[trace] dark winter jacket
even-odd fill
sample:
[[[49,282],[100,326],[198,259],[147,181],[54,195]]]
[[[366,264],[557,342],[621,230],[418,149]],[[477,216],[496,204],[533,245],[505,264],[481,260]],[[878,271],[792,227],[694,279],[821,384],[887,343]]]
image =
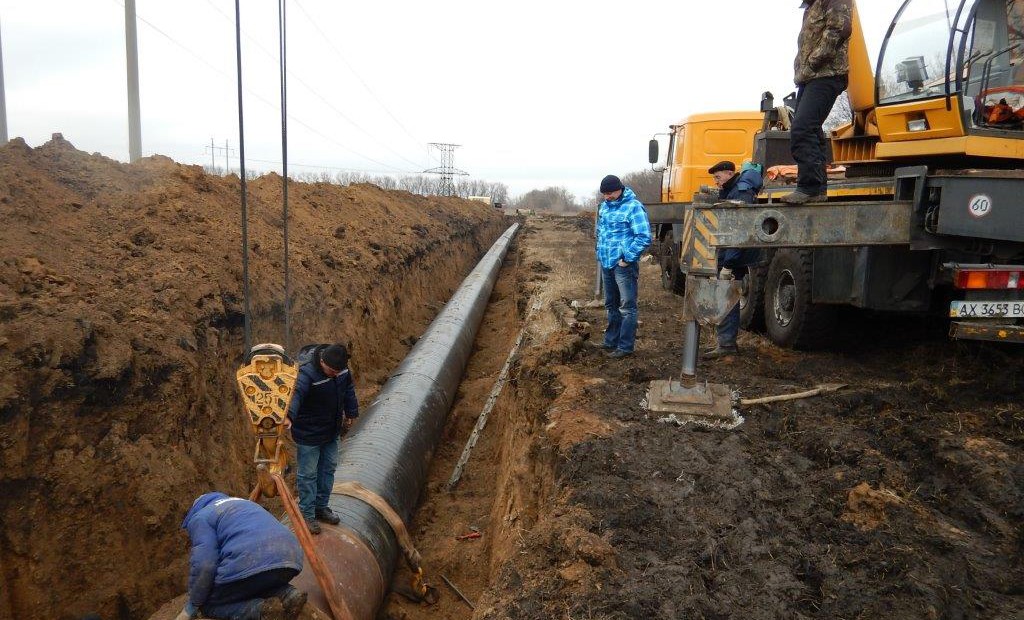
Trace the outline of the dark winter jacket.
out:
[[[745,167],[742,171],[734,175],[720,189],[719,200],[737,200],[752,204],[763,186],[762,176],[758,170]],[[737,273],[737,270],[758,263],[762,252],[757,248],[743,249],[725,248],[717,252],[719,267],[726,267],[732,269],[737,277],[742,277],[745,271]]]
[[[848,48],[852,29],[852,0],[814,0],[805,10],[802,26],[798,41],[798,52],[795,62],[795,82],[799,87],[817,78],[845,75],[849,72]]]
[[[720,190],[719,197],[720,200],[737,200],[749,203],[753,203],[763,186],[763,180],[761,174],[755,169],[751,168],[747,168],[736,174],[726,182]]]
[[[351,373],[347,368],[336,377],[330,379],[321,369],[318,355],[312,360],[303,364],[300,368],[289,409],[289,416],[292,422],[292,436],[296,443],[309,446],[323,445],[338,437],[341,431],[342,411],[347,418],[358,418],[358,403]]]
[[[187,530],[191,539],[190,573],[188,591],[190,605],[197,609],[205,603],[215,584],[226,584],[274,569],[290,568],[301,572],[304,557],[300,545],[293,533],[259,505],[244,499],[229,496],[223,493],[211,492],[199,497],[188,512],[181,526]]]

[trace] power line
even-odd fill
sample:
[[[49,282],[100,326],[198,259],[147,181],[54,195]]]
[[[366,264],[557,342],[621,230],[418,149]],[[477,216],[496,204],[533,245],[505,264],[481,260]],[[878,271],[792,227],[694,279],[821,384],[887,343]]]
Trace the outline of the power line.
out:
[[[399,172],[412,173],[408,170],[382,162],[361,153],[328,136],[296,117],[289,115],[289,119],[322,138],[359,157],[383,167],[392,169]],[[232,78],[224,71],[210,63],[204,58],[176,40],[168,34],[143,17],[136,15],[137,19],[164,37],[173,44],[201,62],[216,73],[225,77]],[[278,106],[246,87],[245,92],[271,108],[278,110]],[[118,0],[113,0],[117,5],[124,7],[123,3]]]
[[[390,110],[363,79],[351,64],[312,18],[299,1],[295,0],[295,3],[307,20],[320,35],[331,49],[352,73],[361,84],[388,115],[405,133],[415,143],[419,146],[423,146],[423,142],[412,134],[406,127]]]
[[[290,75],[312,94],[353,127],[361,132],[379,145],[399,158],[414,166],[419,167],[420,163],[411,160],[393,149],[372,133],[367,130],[343,112],[298,75],[290,71]],[[276,58],[254,38],[243,32],[246,38],[269,58],[277,62]],[[223,16],[228,17],[210,0],[206,2]]]

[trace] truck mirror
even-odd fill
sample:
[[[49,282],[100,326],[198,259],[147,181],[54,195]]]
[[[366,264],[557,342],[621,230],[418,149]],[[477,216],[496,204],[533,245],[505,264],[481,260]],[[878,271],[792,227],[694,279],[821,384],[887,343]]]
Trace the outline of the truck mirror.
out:
[[[659,157],[659,144],[656,138],[649,141],[649,164],[657,164]]]

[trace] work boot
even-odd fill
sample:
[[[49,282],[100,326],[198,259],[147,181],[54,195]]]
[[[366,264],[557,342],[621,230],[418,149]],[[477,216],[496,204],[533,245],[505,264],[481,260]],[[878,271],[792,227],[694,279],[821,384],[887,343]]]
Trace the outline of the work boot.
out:
[[[280,597],[283,606],[284,614],[286,620],[296,620],[306,604],[307,598],[307,593],[298,589],[290,585],[286,585],[286,591]]]
[[[259,607],[259,620],[286,620],[284,609],[282,601],[276,598],[263,599]]]
[[[283,605],[281,601],[277,598],[269,598],[265,599],[258,599],[250,601],[241,612],[231,617],[239,620],[285,620]]]
[[[311,519],[307,517],[303,517],[306,525],[311,535],[319,535],[322,530],[320,525],[315,519]]]
[[[626,351],[620,349],[616,349],[607,354],[607,357],[611,359],[620,359],[632,355],[632,352]]]
[[[329,507],[315,508],[315,520],[333,525],[336,525],[340,523],[340,517],[335,514]]]
[[[615,348],[606,344],[602,341],[588,341],[588,345],[593,348],[600,349],[606,351],[610,351]]]
[[[707,360],[718,359],[730,356],[734,356],[738,354],[738,347],[735,345],[718,345],[713,349],[704,353],[703,358]]]
[[[812,202],[822,202],[827,201],[827,196],[825,193],[821,193],[813,195],[799,189],[791,193],[781,197],[781,202],[789,204],[804,204]]]

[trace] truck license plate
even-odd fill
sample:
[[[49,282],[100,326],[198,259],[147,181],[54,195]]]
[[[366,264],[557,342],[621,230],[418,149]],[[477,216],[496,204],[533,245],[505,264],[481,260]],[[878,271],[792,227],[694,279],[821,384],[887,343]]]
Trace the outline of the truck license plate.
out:
[[[950,318],[1013,318],[1024,317],[1024,301],[986,302],[962,301],[952,301],[949,314]]]

